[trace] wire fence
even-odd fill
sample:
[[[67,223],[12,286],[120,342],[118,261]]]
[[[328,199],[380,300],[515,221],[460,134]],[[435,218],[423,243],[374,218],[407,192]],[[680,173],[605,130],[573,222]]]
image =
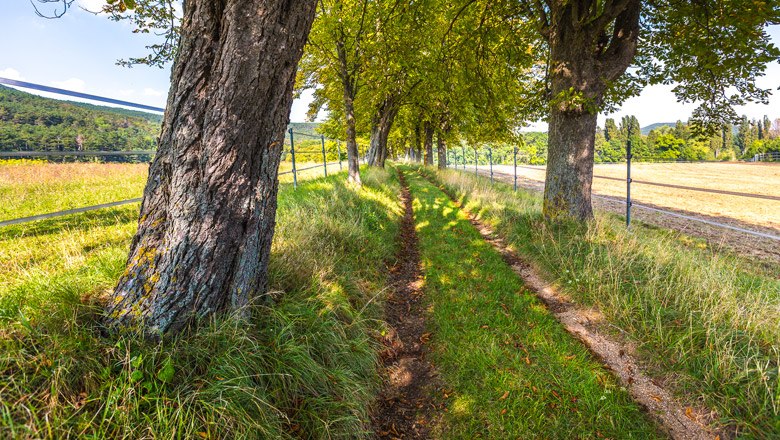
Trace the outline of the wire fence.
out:
[[[627,155],[629,160],[626,164],[626,178],[622,179],[608,176],[593,175],[595,178],[626,182],[627,195],[625,199],[614,197],[591,194],[594,198],[617,202],[626,206],[626,217],[627,227],[630,227],[631,219],[631,209],[636,208],[707,225],[740,232],[756,237],[780,242],[780,235],[773,234],[740,227],[650,206],[634,202],[631,197],[631,185],[635,184],[678,189],[747,198],[776,201],[780,201],[780,196],[750,193],[703,188],[632,179],[631,174],[630,149]],[[465,147],[449,149],[447,153],[447,163],[448,167],[464,172],[472,172],[476,175],[487,177],[493,185],[496,175],[512,179],[514,191],[518,191],[518,175],[517,170],[524,168],[544,171],[545,167],[518,165],[517,160],[517,148],[514,148],[514,156],[512,160],[513,173],[510,174],[493,170],[495,165],[499,165],[494,162],[492,148],[488,148],[481,152],[474,148],[473,163],[466,159]],[[480,163],[480,153],[484,159],[484,165]]]
[[[329,168],[333,172],[336,166],[341,171],[347,154],[341,150],[341,140],[328,138],[323,135],[294,131],[291,127],[285,136],[284,148],[282,154],[282,164],[290,162],[291,170],[278,172],[279,176],[292,174],[294,187],[297,188],[301,172],[322,168],[323,176],[328,177]],[[128,157],[143,158],[151,162],[157,150],[100,151],[90,150],[58,150],[56,151],[0,151],[0,158],[12,159],[57,158],[65,159],[72,158],[99,157],[105,159]],[[0,78],[0,84],[84,99],[147,111],[164,112],[163,108],[77,92],[22,81]],[[92,211],[116,207],[141,202],[141,197],[123,200],[12,219],[0,221],[0,227],[16,225]],[[358,143],[358,162],[365,162],[365,146]],[[298,142],[296,147],[297,136],[308,138],[316,142]],[[310,160],[316,156],[317,160]]]
[[[780,152],[776,151],[756,154],[748,161],[753,162],[776,162],[780,161]]]

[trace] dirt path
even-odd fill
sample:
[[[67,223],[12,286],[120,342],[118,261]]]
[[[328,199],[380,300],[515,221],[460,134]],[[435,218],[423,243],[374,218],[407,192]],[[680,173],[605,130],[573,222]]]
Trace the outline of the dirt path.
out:
[[[373,417],[374,429],[380,439],[421,439],[428,438],[435,405],[432,398],[436,375],[434,368],[426,358],[428,350],[426,344],[430,334],[426,333],[426,312],[422,296],[423,283],[411,195],[403,174],[399,172],[405,213],[401,223],[400,246],[396,265],[391,270],[391,284],[395,290],[387,297],[386,320],[390,329],[384,340],[385,347],[382,358],[386,371],[384,388],[378,399],[378,404]]]
[[[550,311],[569,333],[581,341],[619,380],[627,389],[636,402],[643,406],[648,412],[669,434],[675,440],[723,438],[707,429],[708,417],[711,412],[701,408],[685,408],[676,401],[672,394],[643,372],[640,365],[630,353],[630,348],[599,332],[597,322],[602,320],[598,311],[581,309],[540,277],[535,269],[507,246],[492,230],[467,211],[463,210],[486,241],[492,245],[532,291],[541,299]],[[442,190],[462,209],[457,199],[436,182],[431,182]]]

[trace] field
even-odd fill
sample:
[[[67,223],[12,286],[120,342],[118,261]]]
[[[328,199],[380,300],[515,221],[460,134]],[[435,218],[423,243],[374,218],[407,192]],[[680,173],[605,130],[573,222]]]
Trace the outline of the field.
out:
[[[141,197],[148,170],[148,164],[84,163],[69,163],[61,164],[38,161],[6,161],[0,164],[0,199],[4,200],[0,208],[0,221]],[[300,163],[296,166],[303,171],[298,172],[299,181],[324,176],[322,163]],[[280,174],[280,183],[291,183],[293,179],[292,173]],[[288,162],[282,162],[280,166],[280,173],[290,172],[293,166]],[[329,173],[333,173],[339,170],[338,162],[328,164]]]
[[[738,192],[780,197],[780,164],[762,163],[685,163],[673,164],[634,163],[632,167],[632,198],[638,203],[702,214],[710,218],[738,221],[743,224],[773,229],[780,232],[780,200],[764,200],[738,196],[647,185],[635,181],[645,181],[715,190]],[[626,164],[597,164],[594,168],[594,194],[626,198]],[[545,167],[524,167],[518,169],[518,177],[540,182],[544,181]],[[512,174],[512,166],[501,165],[493,167],[495,171]],[[624,179],[621,181],[601,179],[596,176]]]
[[[635,204],[653,207],[736,227],[773,235],[780,235],[780,200],[771,200],[780,196],[780,164],[762,163],[676,163],[668,164],[636,163],[632,166],[632,199]],[[704,239],[713,248],[725,247],[744,255],[774,264],[780,264],[780,245],[778,241],[642,209],[638,206],[633,209],[633,217],[648,224],[676,230]],[[593,186],[594,196],[593,203],[596,208],[620,214],[625,212],[626,176],[625,164],[599,164],[595,166]],[[545,167],[518,166],[518,183],[521,187],[540,191],[544,188]],[[493,165],[496,179],[511,183],[513,170],[511,165]],[[648,185],[641,182],[650,182],[706,189],[708,192]],[[747,193],[769,197],[764,199],[717,193],[717,191]],[[479,173],[487,175],[487,167],[482,166]],[[467,172],[474,170],[467,166]]]

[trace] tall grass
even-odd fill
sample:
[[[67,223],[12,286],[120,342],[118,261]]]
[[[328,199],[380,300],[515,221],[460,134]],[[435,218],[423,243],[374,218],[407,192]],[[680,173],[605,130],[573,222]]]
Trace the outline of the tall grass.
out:
[[[320,438],[369,436],[368,410],[378,385],[375,334],[382,330],[380,316],[385,280],[383,263],[393,257],[399,216],[398,183],[384,171],[366,171],[363,190],[345,186],[343,175],[306,182],[295,192],[290,186],[282,186],[270,269],[274,300],[271,306],[254,305],[249,323],[230,316],[219,317],[184,334],[156,343],[145,342],[135,334],[105,336],[100,325],[100,299],[120,275],[134,226],[136,208],[123,208],[96,218],[88,214],[38,223],[23,233],[17,229],[3,230],[0,239],[2,265],[28,271],[18,280],[11,269],[0,272],[0,437],[29,438]],[[55,262],[57,255],[78,255],[77,261],[65,264]],[[14,263],[10,249],[27,252],[23,263]],[[38,248],[24,250],[24,239],[39,237],[26,245]],[[99,242],[115,235],[116,241]]]
[[[780,269],[754,265],[750,261],[711,250],[704,243],[674,232],[637,225],[627,232],[620,217],[608,214],[597,214],[597,221],[586,226],[571,224],[550,225],[542,220],[540,196],[524,192],[514,193],[508,184],[490,185],[488,180],[448,170],[436,175],[447,188],[461,198],[466,208],[491,225],[516,249],[532,261],[578,303],[600,308],[609,323],[606,329],[620,334],[636,345],[639,354],[654,374],[691,406],[704,405],[715,410],[717,422],[730,428],[735,435],[747,438],[780,438],[780,279]]]

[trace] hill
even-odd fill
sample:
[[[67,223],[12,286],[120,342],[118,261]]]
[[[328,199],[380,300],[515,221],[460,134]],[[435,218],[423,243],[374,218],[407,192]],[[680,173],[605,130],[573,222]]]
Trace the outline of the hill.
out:
[[[317,130],[321,124],[317,122],[293,122],[288,125],[288,129],[292,128],[295,133],[301,133],[305,135],[314,136],[320,136],[320,134]]]
[[[124,109],[50,99],[6,87],[0,86],[0,151],[74,151],[105,150],[110,151],[133,150],[145,150],[154,148],[162,119],[160,115]]]
[[[643,135],[647,135],[654,129],[660,128],[665,126],[674,127],[676,124],[676,122],[662,122],[658,123],[654,123],[641,128],[641,134]]]

